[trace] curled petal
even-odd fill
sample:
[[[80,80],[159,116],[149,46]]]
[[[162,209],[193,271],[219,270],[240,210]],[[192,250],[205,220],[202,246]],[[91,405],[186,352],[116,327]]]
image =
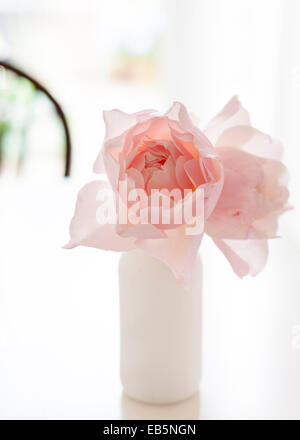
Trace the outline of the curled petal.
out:
[[[206,181],[200,168],[200,164],[198,160],[192,159],[193,160],[186,161],[184,165],[184,169],[189,179],[193,184],[196,188],[201,185],[205,183],[206,183]]]
[[[176,174],[176,179],[179,185],[182,189],[191,189],[195,186],[194,185],[189,178],[184,166],[186,162],[186,158],[183,156],[181,156],[177,159],[176,164],[176,170],[175,168]]]
[[[136,169],[141,172],[145,167],[145,155],[143,154],[139,154],[134,157],[134,158],[129,164],[128,168],[132,168]]]
[[[147,130],[147,137],[151,140],[156,140],[160,139],[163,140],[168,141],[171,139],[169,126],[168,124],[168,120],[165,116],[163,117],[156,117],[151,120],[151,124]]]
[[[166,112],[166,116],[171,120],[169,121],[174,121],[178,123],[182,131],[181,135],[177,130],[177,138],[179,138],[183,141],[187,142],[187,149],[190,150],[188,144],[191,140],[191,134],[192,136],[193,144],[193,148],[197,148],[197,156],[191,151],[192,154],[195,159],[199,159],[199,153],[206,155],[210,155],[215,156],[215,152],[210,141],[207,137],[206,134],[201,131],[195,126],[190,118],[185,106],[179,102],[174,102],[171,108]],[[189,139],[185,140],[186,134],[187,134]],[[175,130],[173,126],[173,130],[175,134]],[[172,122],[171,124],[170,124],[172,129]]]
[[[138,112],[129,114],[124,112],[116,109],[109,111],[103,111],[103,117],[105,124],[106,132],[105,136],[105,140],[109,140],[118,137],[125,132],[136,125],[138,123],[148,119],[152,115],[157,111],[153,110],[145,110]]]
[[[247,275],[255,276],[263,269],[266,263],[268,255],[268,245],[267,240],[228,240],[214,239],[215,244],[216,244],[225,256],[231,265],[235,273],[242,278]]]
[[[241,125],[246,126],[250,125],[250,120],[248,112],[243,108],[237,96],[234,96],[220,112],[210,122],[204,130],[205,135],[209,138],[213,145],[215,145],[218,139],[223,132],[228,129],[232,127]]]

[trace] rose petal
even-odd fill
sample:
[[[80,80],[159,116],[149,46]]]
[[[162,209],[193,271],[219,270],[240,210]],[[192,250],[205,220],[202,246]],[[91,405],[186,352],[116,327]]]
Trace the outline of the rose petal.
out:
[[[248,112],[244,109],[239,101],[237,96],[234,96],[220,112],[209,123],[204,130],[205,135],[209,138],[213,145],[215,145],[218,139],[223,132],[228,129],[237,125],[243,125],[245,126],[250,125],[250,120]]]
[[[216,143],[216,147],[234,147],[239,148],[245,151],[262,158],[279,159],[281,158],[283,149],[282,144],[278,141],[273,139],[269,136],[250,126],[235,126],[224,131],[218,139]]]
[[[175,165],[173,160],[171,156],[170,156],[165,163],[161,170],[154,171],[148,182],[147,187],[147,191],[150,195],[151,190],[155,190],[166,189],[170,191],[175,188],[178,188],[178,184],[176,180],[175,169]]]
[[[287,209],[286,204],[289,195],[285,183],[285,176],[282,181],[280,177],[285,175],[285,168],[280,162],[267,159],[262,159],[238,149],[222,147],[218,149],[225,171],[223,190],[215,208],[205,225],[205,232],[215,238],[238,239],[270,238],[274,237],[276,223],[273,214],[279,215]]]
[[[69,249],[80,245],[108,250],[125,251],[135,248],[134,244],[135,238],[121,238],[116,232],[116,224],[100,224],[97,220],[97,211],[104,202],[99,200],[99,196],[103,190],[108,192],[111,188],[108,182],[100,181],[93,181],[82,188],[78,195],[75,213],[70,226],[70,242],[64,247]]]
[[[114,190],[117,190],[118,186],[118,183],[120,175],[120,165],[112,156],[108,154],[109,155],[104,155],[103,158],[105,168],[107,176],[111,185]]]
[[[149,140],[155,140],[159,139],[167,141],[171,140],[170,128],[169,130],[168,119],[164,116],[162,117],[156,117],[151,120],[151,123],[147,131],[147,136]]]
[[[192,159],[193,160],[186,161],[184,165],[184,169],[188,177],[193,184],[195,188],[205,183],[206,183],[206,181],[204,177],[200,168],[200,165],[198,160]]]
[[[145,157],[144,153],[140,153],[142,154],[137,154],[131,162],[128,161],[126,165],[127,165],[126,168],[134,168],[141,172],[144,169],[145,165]]]
[[[204,220],[204,192],[200,187],[195,191],[190,191],[184,194],[184,198],[180,192],[173,193],[178,189],[176,189],[169,193],[165,193],[164,191],[160,191],[158,200],[152,196],[151,199],[151,204],[144,211],[144,216],[157,226],[161,230],[174,229],[186,224],[188,228],[194,227],[195,219]],[[198,222],[197,224],[198,230],[201,226],[201,233],[203,232],[204,226],[204,222]]]
[[[117,109],[109,111],[103,111],[103,117],[105,124],[106,129],[105,140],[116,138],[126,131],[134,126],[139,122],[146,120],[156,112],[156,110],[145,110],[138,112],[129,114]]]
[[[193,144],[199,152],[204,155],[210,155],[214,156],[215,154],[214,150],[210,141],[205,134],[201,131],[195,126],[190,118],[185,106],[179,102],[174,102],[170,109],[166,112],[166,116],[172,121],[174,121],[178,123],[183,131],[182,132],[183,136],[186,132],[189,136],[193,134]],[[198,159],[198,155],[195,157],[193,153],[193,158]],[[177,137],[182,137],[177,134]],[[175,131],[175,128],[172,129]]]
[[[137,247],[143,250],[147,253],[157,258],[166,264],[172,271],[178,281],[185,285],[189,284],[196,259],[197,254],[202,238],[202,234],[191,236],[193,235],[186,235],[184,225],[180,228],[166,231],[167,238],[158,240],[153,240],[141,239],[136,242]]]
[[[103,112],[103,117],[105,124],[106,132],[103,147],[103,151],[100,152],[94,164],[94,173],[103,173],[103,165],[102,154],[106,154],[109,152],[117,160],[120,152],[124,146],[127,132],[137,124],[150,118],[156,111],[154,110],[146,110],[136,113],[128,114],[117,109]]]
[[[247,275],[255,276],[263,269],[266,263],[268,255],[268,245],[267,240],[226,240],[214,239],[215,244],[216,244],[228,260],[236,274],[241,278]]]
[[[176,164],[176,179],[179,185],[182,189],[192,189],[194,186],[190,179],[189,178],[185,170],[184,165],[186,162],[186,158],[183,156],[181,156],[177,159]]]
[[[164,238],[167,236],[166,235],[163,231],[159,230],[156,226],[149,223],[150,224],[139,224],[126,227],[125,227],[119,232],[120,236],[125,237],[133,237],[136,239],[159,239]]]
[[[137,188],[144,189],[145,185],[144,178],[141,172],[134,168],[131,168],[127,170],[127,175],[133,180],[135,184],[135,188]]]

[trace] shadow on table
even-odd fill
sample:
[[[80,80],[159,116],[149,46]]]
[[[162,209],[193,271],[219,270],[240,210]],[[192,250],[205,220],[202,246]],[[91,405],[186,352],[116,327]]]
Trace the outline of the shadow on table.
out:
[[[126,420],[195,420],[199,418],[200,402],[200,395],[198,391],[190,398],[178,403],[169,405],[153,405],[142,403],[132,399],[122,392],[121,403],[122,418]]]

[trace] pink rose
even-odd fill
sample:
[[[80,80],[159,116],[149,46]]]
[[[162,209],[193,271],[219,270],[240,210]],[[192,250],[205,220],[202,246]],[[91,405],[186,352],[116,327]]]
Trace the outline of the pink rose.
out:
[[[106,131],[104,145],[94,165],[94,172],[100,173],[106,172],[109,182],[95,181],[88,184],[79,193],[76,209],[70,228],[71,239],[66,248],[82,245],[110,250],[123,251],[139,248],[165,262],[180,282],[188,283],[200,243],[204,232],[211,236],[230,262],[235,272],[240,276],[248,274],[255,275],[264,266],[267,256],[267,239],[275,236],[278,216],[287,209],[286,171],[283,165],[272,157],[278,153],[280,146],[270,138],[251,127],[247,113],[235,96],[202,133],[192,122],[185,107],[177,102],[163,115],[151,110],[130,114],[115,110],[104,112]],[[104,203],[99,194],[110,187],[114,195],[114,209],[117,221],[100,224],[96,213]],[[139,212],[143,214],[143,221],[137,221],[133,214],[136,199],[124,196],[122,188],[124,183],[129,191],[141,192]],[[204,224],[193,233],[189,233],[191,223],[198,220],[201,213]],[[162,190],[162,198],[159,203],[153,196],[154,190]],[[174,221],[179,207],[181,212],[190,213]],[[169,222],[163,222],[163,214],[169,214]],[[128,209],[125,218],[121,211],[125,205]],[[163,208],[160,203],[163,198],[167,202]],[[174,199],[172,191],[179,195],[179,199]],[[199,215],[199,203],[202,209]],[[153,221],[153,212],[157,221]]]
[[[205,232],[212,237],[214,241],[229,261],[234,271],[241,277],[249,274],[254,276],[263,269],[267,259],[268,251],[267,239],[276,237],[277,221],[280,214],[289,209],[287,202],[289,195],[287,187],[288,175],[286,168],[278,159],[281,154],[282,148],[281,144],[251,126],[248,114],[235,96],[214,119],[209,123],[204,132],[214,145],[217,153],[221,160],[224,168],[224,184],[222,192],[214,211],[207,221],[205,227]]]

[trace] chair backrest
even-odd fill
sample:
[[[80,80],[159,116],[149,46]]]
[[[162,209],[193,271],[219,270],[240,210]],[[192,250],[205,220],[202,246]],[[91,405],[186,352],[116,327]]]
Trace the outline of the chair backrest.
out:
[[[52,103],[55,109],[57,115],[61,122],[64,132],[65,143],[64,166],[64,176],[67,177],[70,175],[71,165],[71,156],[72,150],[70,133],[65,115],[60,105],[50,92],[37,80],[27,73],[14,66],[9,62],[0,60],[0,67],[3,71],[7,70],[13,73],[19,77],[28,80],[33,86],[36,90],[42,92]]]

